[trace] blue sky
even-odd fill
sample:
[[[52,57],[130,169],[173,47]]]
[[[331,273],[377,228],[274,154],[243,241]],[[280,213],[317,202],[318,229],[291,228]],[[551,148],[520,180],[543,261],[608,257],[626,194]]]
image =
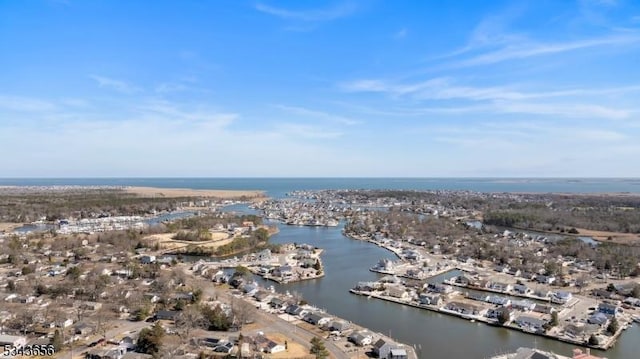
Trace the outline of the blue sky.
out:
[[[640,2],[631,0],[527,1],[392,1],[372,0],[302,1],[148,1],[0,0],[0,159],[0,177],[163,176],[299,176],[640,177]]]

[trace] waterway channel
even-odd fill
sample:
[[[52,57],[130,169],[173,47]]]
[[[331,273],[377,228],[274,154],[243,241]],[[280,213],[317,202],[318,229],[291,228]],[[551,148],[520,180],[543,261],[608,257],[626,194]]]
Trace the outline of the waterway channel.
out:
[[[258,278],[260,284],[267,286],[273,285],[280,292],[298,292],[310,303],[333,314],[392,337],[397,340],[417,347],[421,358],[487,358],[495,354],[514,351],[519,347],[535,347],[569,356],[574,346],[541,337],[486,325],[420,309],[350,294],[349,289],[359,282],[376,280],[380,275],[367,270],[382,258],[397,259],[394,254],[371,243],[349,239],[341,233],[343,226],[329,228],[293,226],[278,224],[280,232],[271,238],[272,243],[307,243],[324,249],[323,258],[326,275],[319,279],[282,285]],[[605,352],[591,351],[596,355],[605,356],[609,359],[630,359],[640,357],[640,328],[635,324],[625,332],[614,347]],[[238,206],[232,210],[248,213],[256,213]],[[435,280],[440,280],[455,274],[447,273]]]

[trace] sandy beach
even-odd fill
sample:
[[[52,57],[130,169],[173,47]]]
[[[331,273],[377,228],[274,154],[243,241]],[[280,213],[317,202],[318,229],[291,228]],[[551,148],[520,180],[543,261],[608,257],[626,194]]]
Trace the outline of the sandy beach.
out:
[[[165,188],[143,187],[125,187],[124,191],[143,197],[164,197],[168,198],[187,197],[211,197],[223,199],[236,199],[243,197],[254,199],[261,199],[265,198],[264,191],[252,190],[210,190],[198,189],[176,188]]]

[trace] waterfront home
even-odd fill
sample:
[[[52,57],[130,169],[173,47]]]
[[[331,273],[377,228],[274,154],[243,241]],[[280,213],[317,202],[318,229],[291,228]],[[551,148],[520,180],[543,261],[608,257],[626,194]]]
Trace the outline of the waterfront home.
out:
[[[538,275],[535,280],[539,283],[542,284],[553,284],[556,280],[556,278],[554,276]]]
[[[485,302],[489,299],[489,295],[486,294],[481,292],[467,292],[466,295],[466,297],[473,300]]]
[[[592,315],[588,317],[587,321],[589,324],[593,324],[601,326],[603,326],[607,324],[609,320],[607,314],[600,312],[596,312],[592,314]]]
[[[521,272],[519,269],[513,268],[508,268],[506,272],[508,274],[515,276],[520,276]]]
[[[380,284],[376,282],[359,282],[354,289],[361,291],[373,291],[380,287]]]
[[[573,350],[573,355],[572,359],[607,359],[605,358],[600,357],[592,355],[591,356],[590,349],[586,348],[584,353],[581,349],[577,348]]]
[[[406,276],[413,279],[423,279],[427,276],[426,275],[423,269],[421,269],[411,268],[406,271],[405,276]]]
[[[442,300],[440,295],[436,294],[421,293],[419,297],[419,303],[425,305],[438,305],[440,304]]]
[[[506,292],[510,291],[513,287],[511,284],[499,282],[493,282],[489,284],[489,288],[493,290],[502,292]]]
[[[640,307],[640,299],[638,298],[631,297],[627,297],[624,301],[624,303],[635,306]]]
[[[478,306],[474,305],[460,302],[453,301],[448,303],[445,307],[445,309],[463,314],[470,315],[478,315],[481,310],[482,309]]]
[[[400,278],[397,277],[392,275],[388,275],[379,279],[379,282],[384,283],[388,283],[397,284],[401,283],[401,282]]]
[[[265,302],[271,295],[272,294],[267,291],[263,290],[259,290],[252,296],[259,302]]]
[[[551,305],[535,304],[535,305],[533,309],[534,312],[546,314],[551,314],[554,312],[556,312],[556,309],[552,306]]]
[[[373,337],[370,332],[364,331],[355,331],[348,336],[348,340],[358,346],[364,346],[369,345],[372,343]]]
[[[531,311],[535,309],[536,305],[536,303],[534,303],[528,300],[513,300],[511,304],[512,308],[515,309],[523,311]]]
[[[372,269],[386,272],[390,272],[395,268],[395,264],[391,260],[387,259],[381,259]]]
[[[391,353],[391,349],[395,348],[396,347],[395,343],[391,343],[381,338],[374,344],[372,351],[375,356],[375,357],[380,358],[388,359]]]
[[[557,304],[566,304],[572,297],[572,293],[571,293],[567,291],[557,291],[553,293],[551,297],[551,301]]]
[[[514,314],[513,310],[512,310],[508,307],[502,307],[498,308],[492,308],[488,309],[486,316],[488,318],[497,320],[506,312],[508,316],[509,321],[513,320]]]
[[[616,316],[619,313],[620,309],[619,305],[615,303],[607,302],[603,302],[598,305],[598,312],[608,315]]]
[[[269,302],[270,307],[277,310],[281,310],[285,309],[287,305],[284,300],[281,299],[277,297],[273,297]]]
[[[523,294],[522,295],[526,294],[530,292],[530,290],[526,285],[522,284],[515,284],[513,287],[513,291],[519,294]]]
[[[392,348],[390,351],[389,359],[407,359],[408,357],[406,350],[403,348]]]
[[[510,299],[505,297],[492,295],[487,298],[487,302],[493,304],[501,306],[508,306],[512,303]]]
[[[273,274],[275,277],[288,278],[292,277],[293,275],[293,270],[291,266],[289,265],[283,265],[278,267],[277,267],[273,270]]]
[[[547,322],[545,320],[530,316],[525,315],[521,315],[515,319],[515,323],[519,325],[522,329],[538,332],[544,330],[544,327]]]
[[[564,327],[565,333],[569,335],[577,338],[582,337],[587,337],[600,331],[601,329],[599,325],[589,324],[586,325],[581,323],[579,324],[569,324]]]
[[[450,286],[442,284],[436,283],[430,283],[426,285],[426,289],[429,291],[438,293],[443,294],[447,294],[452,292],[453,290]]]
[[[320,313],[307,313],[303,318],[304,321],[309,323],[315,325],[323,326],[331,321],[331,317],[329,317]]]
[[[254,295],[258,292],[259,288],[257,284],[255,283],[247,283],[241,287],[242,292],[248,296],[250,296],[249,297]]]
[[[338,320],[332,322],[328,325],[328,329],[331,331],[336,331],[342,333],[347,330],[351,328],[351,324],[349,322]]]
[[[304,315],[306,311],[301,307],[293,304],[286,307],[285,312],[290,315],[299,316]]]
[[[549,298],[552,293],[551,291],[544,289],[537,289],[539,290],[535,290],[533,294],[538,297],[541,298]]]
[[[402,286],[387,286],[386,291],[388,296],[400,299],[405,300],[409,298],[409,294],[406,289]]]
[[[267,261],[271,260],[272,256],[270,249],[264,249],[256,254],[256,259],[259,261]]]

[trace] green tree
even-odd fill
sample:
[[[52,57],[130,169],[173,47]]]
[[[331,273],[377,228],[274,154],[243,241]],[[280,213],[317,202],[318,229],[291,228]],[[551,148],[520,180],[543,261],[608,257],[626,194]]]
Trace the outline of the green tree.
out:
[[[265,242],[268,241],[269,237],[269,233],[266,229],[262,228],[259,228],[253,232],[254,237],[259,241],[261,242]]]
[[[315,337],[310,340],[311,346],[310,353],[315,355],[316,359],[325,359],[329,357],[329,353],[321,339],[317,337]]]
[[[154,355],[154,356],[159,354],[162,343],[162,340],[165,334],[164,330],[159,323],[155,323],[151,328],[145,328],[140,331],[139,337],[137,343],[137,351],[143,353]]]

